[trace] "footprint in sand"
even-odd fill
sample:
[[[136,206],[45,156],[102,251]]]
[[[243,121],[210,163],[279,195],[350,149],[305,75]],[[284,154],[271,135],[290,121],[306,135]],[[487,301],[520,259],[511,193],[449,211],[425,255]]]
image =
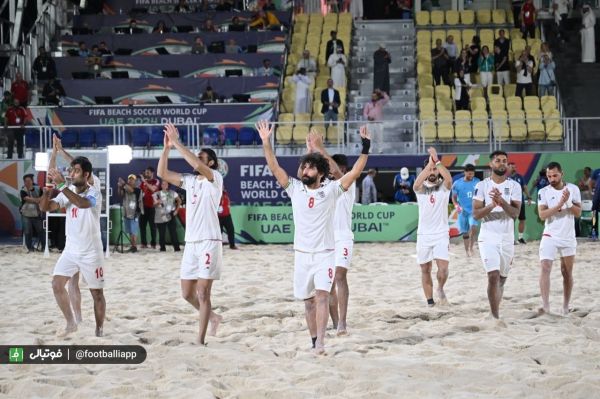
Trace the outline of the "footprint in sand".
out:
[[[162,345],[169,346],[177,346],[182,344],[183,342],[182,340],[178,339],[170,339],[172,340],[168,340],[162,343]]]

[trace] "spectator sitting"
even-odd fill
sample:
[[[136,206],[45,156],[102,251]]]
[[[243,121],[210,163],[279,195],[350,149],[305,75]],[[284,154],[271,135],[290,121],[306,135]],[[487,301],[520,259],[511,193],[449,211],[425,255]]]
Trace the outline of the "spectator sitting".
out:
[[[401,203],[411,202],[415,201],[415,195],[413,189],[413,185],[415,180],[415,176],[409,174],[408,168],[402,167],[399,174],[395,176],[393,184],[393,188],[395,192],[394,197],[395,201]]]
[[[90,52],[86,45],[86,43],[82,41],[80,41],[79,44],[79,48],[78,53],[79,57],[88,57],[90,54]]]
[[[89,56],[86,60],[86,64],[88,65],[90,73],[96,78],[100,77],[102,68],[102,57],[99,52],[97,46],[94,46],[92,51]]]
[[[375,169],[369,169],[367,174],[362,182],[362,186],[361,203],[364,205],[368,205],[368,204],[377,202],[377,190],[376,186],[374,182],[374,178],[377,173]]]
[[[231,11],[233,7],[232,3],[227,0],[219,0],[217,5],[215,8],[216,11]]]
[[[316,61],[313,57],[310,56],[310,50],[304,50],[302,56],[302,57],[296,66],[296,72],[301,68],[305,69],[307,76],[314,78],[316,74],[317,70],[317,66]]]
[[[38,81],[45,81],[57,76],[56,75],[56,66],[55,62],[46,51],[44,47],[40,47],[38,56],[35,59],[32,66],[33,75],[37,78]]]
[[[324,116],[324,122],[327,123],[326,127],[330,126],[331,122],[337,122],[339,113],[339,107],[341,103],[340,95],[338,90],[334,89],[332,79],[328,79],[327,84],[327,88],[321,91],[321,99],[322,105],[321,112]]]
[[[28,253],[36,251],[33,245],[33,235],[36,234],[38,239],[38,244],[41,244],[41,251],[43,251],[45,246],[45,232],[43,228],[42,217],[43,214],[40,210],[39,205],[42,194],[42,190],[34,184],[34,174],[28,174],[22,177],[24,184],[20,191],[21,203],[20,212],[23,217],[23,232]]]
[[[487,88],[488,86],[493,84],[494,58],[494,56],[490,54],[488,46],[484,45],[481,50],[481,54],[478,61],[478,65],[480,73],[480,83],[483,88]],[[485,91],[483,92],[487,95]]]
[[[141,189],[136,186],[137,178],[135,174],[130,174],[126,183],[122,178],[118,178],[118,192],[122,199],[122,207],[123,227],[127,235],[129,235],[129,239],[131,246],[128,252],[137,252],[137,237],[139,234],[139,224],[138,219],[143,207]]]
[[[128,27],[125,31],[125,33],[130,34],[137,34],[144,33],[144,31],[143,29],[138,27],[137,25],[137,21],[135,19],[131,19]]]
[[[540,64],[539,68],[538,93],[540,97],[547,95],[554,95],[555,85],[556,87],[555,78],[555,62],[547,55],[543,55]]]
[[[192,47],[191,53],[194,54],[205,54],[207,53],[207,49],[200,36],[196,36],[194,44]]]
[[[230,210],[230,199],[226,190],[223,191],[220,204],[218,209],[219,225],[220,223],[221,232],[226,231],[228,239],[228,243],[231,249],[236,250],[239,248],[235,244],[235,232]]]
[[[230,24],[228,28],[229,31],[245,31],[246,29],[246,24],[240,20],[239,16],[234,16],[232,19]]]
[[[53,106],[61,105],[61,98],[67,95],[66,94],[65,91],[59,80],[55,78],[51,78],[44,86],[42,93],[42,99],[45,105],[55,105]]]
[[[259,68],[258,67],[257,76],[262,76],[266,77],[275,75],[274,74],[274,69],[271,65],[271,63],[270,59],[264,59],[263,62],[263,66]]]
[[[157,23],[157,25],[153,28],[152,33],[157,33],[162,34],[171,32],[172,31],[168,28],[163,20],[159,20]]]
[[[161,190],[154,193],[153,196],[155,211],[155,219],[154,221],[158,231],[160,251],[165,253],[166,249],[166,231],[168,227],[171,242],[175,252],[180,251],[180,247],[177,232],[176,216],[181,205],[181,201],[178,194],[174,191],[169,189],[169,183],[164,180],[161,183]]]
[[[252,20],[248,25],[250,29],[255,29],[264,30],[271,29],[269,30],[279,29],[281,25],[280,21],[277,18],[272,12],[268,11],[259,10]]]
[[[218,30],[216,26],[214,24],[212,20],[213,19],[208,18],[210,19],[206,19],[200,30],[203,32],[218,32]]]
[[[228,54],[237,54],[242,53],[242,51],[241,47],[237,45],[234,39],[229,39],[225,47],[225,53]]]
[[[103,56],[108,55],[112,55],[112,51],[109,49],[108,48],[105,41],[101,41],[99,44],[98,50],[99,54]]]
[[[510,68],[507,55],[503,55],[502,50],[497,44],[494,48],[494,67],[496,71],[497,79],[497,83],[501,85],[510,84]]]
[[[470,101],[469,90],[472,85],[465,78],[465,71],[461,69],[458,73],[454,81],[454,97],[456,108],[456,110],[468,110]]]
[[[14,98],[13,105],[7,109],[5,119],[5,131],[7,131],[7,158],[12,160],[13,154],[13,149],[16,140],[18,158],[20,159],[24,158],[24,140],[25,124],[27,116],[26,109],[22,106],[17,98]],[[8,126],[14,126],[9,129]]]
[[[532,95],[532,75],[534,66],[534,62],[530,60],[526,52],[522,51],[520,56],[515,62],[515,66],[517,70],[517,84],[516,88],[515,95],[521,97],[523,94],[523,90],[525,90],[525,95]]]
[[[202,102],[212,103],[219,102],[219,98],[216,92],[214,92],[211,86],[207,86],[205,90],[202,94],[200,100]]]
[[[26,108],[29,102],[30,92],[30,87],[28,82],[23,79],[20,71],[16,71],[15,78],[11,85],[11,93],[13,98],[19,101],[19,104]]]
[[[432,73],[435,85],[440,85],[442,81],[446,85],[450,84],[448,76],[448,72],[447,68],[449,59],[448,53],[446,51],[442,46],[442,39],[437,39],[435,48],[431,50]]]

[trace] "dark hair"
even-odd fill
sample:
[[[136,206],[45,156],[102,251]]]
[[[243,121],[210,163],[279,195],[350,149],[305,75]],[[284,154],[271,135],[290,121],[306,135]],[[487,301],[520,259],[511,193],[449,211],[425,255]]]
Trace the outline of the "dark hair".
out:
[[[467,172],[473,171],[473,172],[475,171],[475,167],[474,165],[469,163],[464,166],[464,171]]]
[[[560,164],[561,163],[556,162],[552,161],[554,162],[550,162],[546,167],[547,171],[549,169],[556,169],[560,172],[562,172],[562,168]]]
[[[331,157],[338,166],[343,166],[348,167],[348,160],[346,155],[342,154],[335,154]]]
[[[149,166],[144,169],[147,170],[148,170],[152,172],[153,173],[155,173],[155,169],[151,166]]]
[[[34,175],[32,174],[27,174],[23,176],[23,181],[25,181],[25,179],[30,178],[31,178],[33,182],[34,178]]]
[[[214,170],[218,169],[218,159],[217,155],[215,151],[209,148],[202,148],[201,151],[202,152],[206,153],[209,159],[209,161],[211,160],[213,161],[213,165],[209,167]]]
[[[326,158],[322,154],[318,153],[311,153],[305,155],[300,159],[300,163],[301,167],[307,165],[316,167],[318,173],[323,174],[323,177],[327,177],[330,172],[329,164]]]
[[[504,151],[501,150],[497,150],[490,154],[490,158],[491,160],[495,158],[500,155],[504,155],[504,156],[508,157],[508,154]]]
[[[592,171],[591,167],[587,166],[583,168],[585,169],[583,170],[587,170],[591,172],[592,172]]]
[[[81,169],[82,169],[83,173],[88,173],[88,177],[91,176],[92,172],[92,165],[88,158],[81,156],[76,158],[71,162],[70,166],[80,165]]]
[[[337,36],[337,31],[333,30],[331,32],[330,30],[330,35],[336,34]]]

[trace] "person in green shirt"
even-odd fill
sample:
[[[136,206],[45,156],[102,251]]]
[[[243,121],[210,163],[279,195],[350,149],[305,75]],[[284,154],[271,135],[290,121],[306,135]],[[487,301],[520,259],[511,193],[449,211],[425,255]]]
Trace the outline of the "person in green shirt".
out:
[[[486,88],[493,83],[494,59],[494,55],[490,54],[489,47],[487,46],[483,46],[481,52],[478,62],[480,74],[480,81],[482,87]]]

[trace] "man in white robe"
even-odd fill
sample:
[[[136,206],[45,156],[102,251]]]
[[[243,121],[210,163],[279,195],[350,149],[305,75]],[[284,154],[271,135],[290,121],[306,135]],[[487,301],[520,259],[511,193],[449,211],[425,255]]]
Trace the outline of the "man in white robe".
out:
[[[582,63],[595,63],[596,59],[595,50],[595,30],[596,18],[593,10],[592,10],[588,4],[584,5],[582,11],[583,13],[581,35],[582,55]]]

